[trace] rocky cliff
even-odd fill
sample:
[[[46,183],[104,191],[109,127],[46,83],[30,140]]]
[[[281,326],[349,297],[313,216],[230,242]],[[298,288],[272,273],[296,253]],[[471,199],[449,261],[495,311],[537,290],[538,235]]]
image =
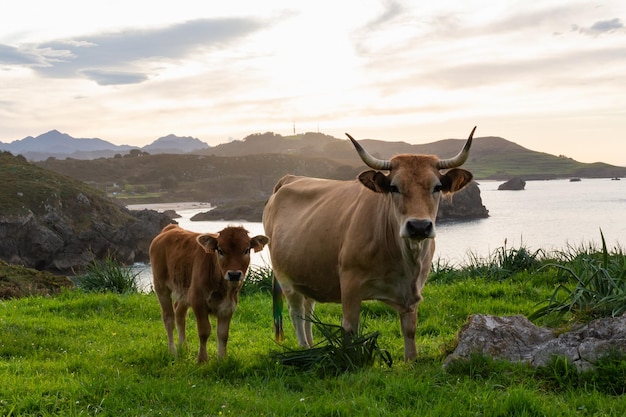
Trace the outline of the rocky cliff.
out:
[[[0,259],[10,263],[37,269],[65,273],[78,272],[95,259],[101,259],[109,256],[125,264],[148,261],[148,248],[152,239],[171,219],[167,215],[148,210],[130,211],[109,200],[100,191],[81,182],[30,164],[23,157],[16,157],[7,152],[0,154],[0,181],[2,185],[0,193]]]

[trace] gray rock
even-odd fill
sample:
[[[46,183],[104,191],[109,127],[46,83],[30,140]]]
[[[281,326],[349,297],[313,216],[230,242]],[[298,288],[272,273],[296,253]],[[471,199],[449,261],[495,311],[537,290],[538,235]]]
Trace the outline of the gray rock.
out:
[[[538,327],[522,316],[499,317],[478,314],[470,316],[458,335],[458,344],[453,353],[448,356],[444,362],[444,367],[456,360],[468,360],[472,354],[477,353],[499,360],[527,363],[533,366],[545,366],[554,356],[565,357],[580,370],[592,369],[595,361],[610,352],[620,351],[626,354],[626,315],[616,318],[606,318],[595,320],[574,330],[556,335],[551,329]]]
[[[515,177],[498,186],[498,190],[524,190],[525,188],[526,182],[520,178],[519,177]]]

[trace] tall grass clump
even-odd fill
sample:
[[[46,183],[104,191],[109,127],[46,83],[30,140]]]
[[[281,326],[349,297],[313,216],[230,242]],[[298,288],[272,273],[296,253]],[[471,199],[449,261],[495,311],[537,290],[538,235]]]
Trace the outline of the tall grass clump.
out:
[[[285,351],[271,353],[272,359],[286,366],[291,366],[305,371],[314,372],[321,376],[337,375],[347,372],[355,371],[361,368],[373,366],[376,359],[390,367],[392,366],[392,358],[389,352],[380,348],[378,342],[379,332],[363,334],[361,330],[355,335],[348,333],[341,326],[324,323],[318,318],[314,316],[309,319],[322,336],[322,340],[315,346],[309,349],[290,349],[285,347]]]
[[[520,272],[527,271],[531,272],[539,269],[542,265],[542,261],[545,256],[545,252],[540,249],[533,251],[522,245],[518,248],[511,248],[507,247],[507,240],[505,239],[504,245],[496,249],[485,259],[471,252],[468,255],[469,259],[466,266],[467,271],[471,277],[482,277],[494,280],[502,280]]]
[[[260,292],[265,292],[270,293],[272,290],[272,282],[274,275],[272,268],[267,265],[251,265],[248,269],[244,283],[240,293],[244,295],[248,295]]]
[[[122,265],[110,256],[102,260],[95,260],[87,266],[85,274],[74,277],[75,285],[80,289],[86,292],[92,292],[99,293],[110,292],[120,294],[136,293],[139,292],[139,273],[129,268]]]
[[[596,251],[591,248],[582,248],[561,253],[562,263],[549,264],[545,267],[554,267],[557,271],[560,282],[552,294],[539,309],[528,317],[532,320],[540,317],[549,316],[571,318],[578,321],[584,321],[604,317],[616,317],[626,313],[626,257],[619,246],[609,253],[604,236],[601,231],[602,251]]]

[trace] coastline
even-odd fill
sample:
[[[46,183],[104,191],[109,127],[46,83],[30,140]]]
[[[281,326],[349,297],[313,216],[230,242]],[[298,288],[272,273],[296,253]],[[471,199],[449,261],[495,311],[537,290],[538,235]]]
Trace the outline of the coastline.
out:
[[[143,209],[154,210],[159,212],[163,212],[169,210],[173,210],[204,209],[209,209],[214,207],[210,203],[204,202],[176,202],[172,203],[160,203],[138,204],[132,204],[125,206],[130,210],[145,210]]]

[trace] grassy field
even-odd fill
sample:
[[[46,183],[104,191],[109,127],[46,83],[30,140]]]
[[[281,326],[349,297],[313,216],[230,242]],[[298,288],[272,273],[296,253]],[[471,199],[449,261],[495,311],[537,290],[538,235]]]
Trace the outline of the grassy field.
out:
[[[396,313],[377,301],[363,304],[364,331],[380,331],[379,346],[392,354],[393,366],[381,363],[356,371],[326,377],[281,365],[271,354],[284,349],[273,341],[271,294],[266,290],[245,288],[231,326],[228,359],[216,360],[215,333],[209,338],[209,363],[196,365],[198,342],[192,313],[188,321],[188,348],[174,358],[167,353],[166,338],[155,294],[70,291],[54,297],[33,296],[0,302],[0,416],[319,416],[564,416],[626,416],[626,396],[617,394],[598,378],[582,378],[556,363],[541,369],[478,358],[443,370],[441,364],[453,347],[459,330],[470,314],[530,315],[566,281],[559,268],[547,267],[533,255],[518,249],[504,251],[485,264],[476,260],[461,270],[437,263],[420,305],[417,341],[420,358],[414,363],[404,363],[402,340]],[[338,305],[319,305],[316,311],[322,322],[339,324],[341,312]],[[296,348],[294,331],[285,313],[286,347]],[[613,379],[609,387],[626,386],[626,372],[604,375]]]

